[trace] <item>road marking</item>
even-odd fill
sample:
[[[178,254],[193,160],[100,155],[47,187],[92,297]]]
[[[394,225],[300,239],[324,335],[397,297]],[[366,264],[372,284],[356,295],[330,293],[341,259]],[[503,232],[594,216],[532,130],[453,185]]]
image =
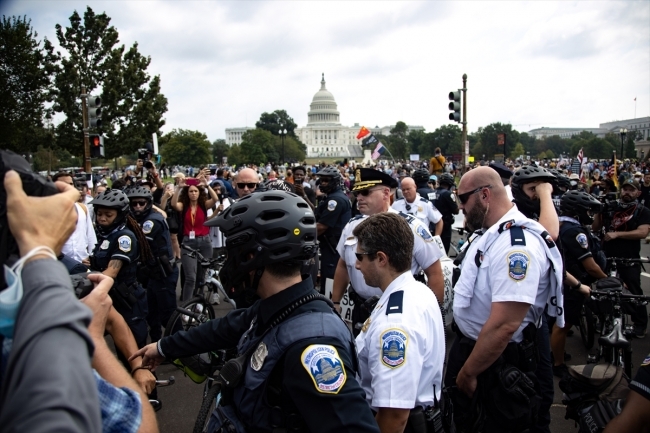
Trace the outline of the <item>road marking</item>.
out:
[[[642,272],[641,271],[641,275],[646,277],[650,277],[650,273]]]

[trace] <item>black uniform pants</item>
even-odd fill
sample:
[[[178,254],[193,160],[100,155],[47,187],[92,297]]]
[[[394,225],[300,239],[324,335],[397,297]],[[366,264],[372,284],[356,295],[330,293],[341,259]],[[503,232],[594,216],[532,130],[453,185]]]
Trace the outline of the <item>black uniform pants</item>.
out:
[[[451,243],[452,234],[452,230],[451,225],[452,227],[453,222],[448,223],[444,221],[443,225],[443,229],[440,236],[446,252],[448,255]]]
[[[630,266],[618,266],[617,269],[620,277],[632,294],[639,295],[643,295],[643,292],[641,288],[641,264],[635,264]],[[634,306],[628,305],[624,307],[624,311],[630,315],[635,326],[643,327],[645,329],[647,328],[648,320],[648,313],[645,305]]]

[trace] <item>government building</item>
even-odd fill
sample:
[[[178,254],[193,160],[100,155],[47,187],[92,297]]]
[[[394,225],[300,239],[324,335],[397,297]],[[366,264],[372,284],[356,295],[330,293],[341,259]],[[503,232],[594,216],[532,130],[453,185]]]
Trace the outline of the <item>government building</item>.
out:
[[[343,126],[340,121],[340,113],[333,94],[327,90],[323,73],[320,89],[313,97],[307,114],[308,122],[306,126],[295,128],[296,137],[307,147],[307,158],[333,157],[348,158],[363,158],[363,152],[360,141],[355,138],[361,127],[357,122],[352,126]],[[251,127],[243,127],[239,128],[226,128],[226,141],[227,145],[241,144],[241,136]],[[389,135],[390,131],[395,125],[381,127],[377,126],[373,127],[365,126],[375,134]],[[408,130],[424,130],[423,126],[408,126]]]

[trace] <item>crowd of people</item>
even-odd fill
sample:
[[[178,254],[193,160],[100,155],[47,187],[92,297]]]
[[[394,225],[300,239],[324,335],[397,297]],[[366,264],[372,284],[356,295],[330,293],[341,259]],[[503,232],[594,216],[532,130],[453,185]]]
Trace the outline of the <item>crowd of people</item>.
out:
[[[0,294],[0,307],[17,302],[13,318],[0,309],[3,356],[0,365],[0,431],[157,431],[155,369],[162,361],[236,347],[239,375],[230,377],[208,426],[210,432],[290,431],[439,432],[453,424],[458,432],[550,432],[550,409],[554,396],[553,376],[565,377],[569,371],[565,342],[595,281],[607,278],[606,257],[639,258],[641,241],[650,233],[650,210],[645,206],[650,192],[650,174],[643,175],[644,165],[628,161],[615,175],[604,166],[586,164],[577,181],[569,165],[514,161],[477,164],[463,173],[438,150],[430,160],[418,162],[380,162],[372,167],[345,161],[336,165],[256,166],[158,170],[151,161],[138,161],[135,169],[92,186],[63,171],[52,176],[59,194],[40,197],[26,195],[19,175],[5,166],[6,216],[18,252],[5,269],[5,289]],[[239,307],[223,317],[163,338],[163,330],[178,305],[191,298],[200,280],[201,268],[190,249],[208,258],[221,254],[227,257],[219,278]],[[607,431],[642,431],[650,426],[648,367],[644,363],[632,385],[630,403]],[[454,279],[453,320],[444,317],[445,283],[441,261],[451,247],[452,227],[461,211],[468,238],[456,261],[459,265]],[[639,264],[619,269],[621,279],[632,293],[642,294]],[[636,337],[644,339],[649,316],[644,305],[630,312]],[[69,275],[86,276],[95,288],[76,301]],[[341,320],[342,303],[353,304],[351,316]],[[106,346],[106,333],[115,341],[116,356]],[[35,361],[47,359],[47,368]]]

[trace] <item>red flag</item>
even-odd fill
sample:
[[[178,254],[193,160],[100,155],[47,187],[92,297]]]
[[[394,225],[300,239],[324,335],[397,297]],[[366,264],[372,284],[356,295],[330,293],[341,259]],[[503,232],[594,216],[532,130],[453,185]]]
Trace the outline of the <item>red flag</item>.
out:
[[[356,137],[359,140],[363,139],[365,137],[370,134],[370,131],[364,126],[362,126],[359,132]]]

